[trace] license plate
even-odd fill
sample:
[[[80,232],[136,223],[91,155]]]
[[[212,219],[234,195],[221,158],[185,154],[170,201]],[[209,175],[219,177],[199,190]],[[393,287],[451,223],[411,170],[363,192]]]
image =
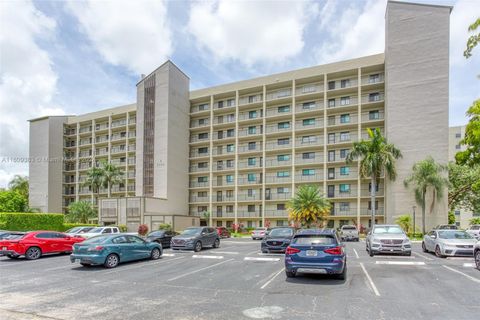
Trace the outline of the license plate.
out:
[[[315,250],[307,250],[306,252],[306,256],[317,256],[317,251]]]
[[[310,273],[321,274],[325,274],[328,272],[324,269],[320,269],[306,268],[300,268],[296,270],[298,271],[296,272],[305,273]]]
[[[6,251],[7,249],[7,247],[3,247],[2,250]]]

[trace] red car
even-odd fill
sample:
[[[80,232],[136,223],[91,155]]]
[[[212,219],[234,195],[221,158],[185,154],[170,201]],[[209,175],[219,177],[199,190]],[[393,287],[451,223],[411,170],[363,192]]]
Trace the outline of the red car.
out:
[[[230,232],[224,227],[217,227],[216,229],[218,234],[220,238],[230,238],[231,236]]]
[[[12,259],[15,259],[23,255],[28,260],[34,260],[40,258],[43,254],[58,253],[67,253],[72,252],[72,248],[73,244],[84,241],[84,238],[80,237],[72,237],[63,233],[51,231],[36,231],[34,232],[29,232],[22,235],[4,240],[0,240],[0,255],[4,255]]]

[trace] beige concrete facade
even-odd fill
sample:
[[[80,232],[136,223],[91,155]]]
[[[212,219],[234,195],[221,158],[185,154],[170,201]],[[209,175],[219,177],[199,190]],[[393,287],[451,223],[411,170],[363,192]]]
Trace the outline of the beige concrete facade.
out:
[[[115,199],[102,199],[100,219],[103,223],[125,223],[132,229],[135,223],[148,223],[153,227],[171,216],[188,216],[213,225],[230,226],[235,222],[250,227],[268,224],[272,226],[288,224],[285,204],[301,184],[317,184],[332,203],[330,226],[352,223],[368,227],[372,204],[377,207],[377,222],[392,222],[396,216],[410,212],[414,202],[413,195],[402,186],[414,162],[428,154],[444,164],[448,159],[448,53],[449,7],[409,4],[389,1],[386,15],[386,53],[296,70],[189,92],[189,79],[170,60],[137,83],[137,104],[66,118],[59,136],[64,143],[63,193],[49,195],[63,200],[63,210],[71,201],[96,198],[90,191],[82,187],[83,172],[102,159],[125,165],[126,179],[113,195]],[[368,139],[366,128],[378,128],[403,151],[404,157],[398,163],[399,176],[395,182],[380,180],[375,204],[370,203],[370,181],[359,176],[358,163],[347,165],[345,159],[355,140]],[[442,200],[428,216],[429,226],[446,221],[446,207]],[[155,198],[155,214],[148,217],[144,204]],[[32,121],[31,127],[35,134],[43,136],[41,126]],[[139,216],[129,216],[127,208],[138,208]]]

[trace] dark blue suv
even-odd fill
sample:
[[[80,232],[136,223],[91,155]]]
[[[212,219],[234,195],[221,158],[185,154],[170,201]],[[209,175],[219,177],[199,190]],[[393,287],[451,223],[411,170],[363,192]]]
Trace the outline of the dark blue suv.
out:
[[[336,275],[340,280],[345,280],[347,272],[346,255],[343,245],[338,235],[334,229],[304,229],[298,231],[294,236],[290,244],[286,250],[285,257],[285,268],[287,277],[294,277],[298,273],[331,274]]]

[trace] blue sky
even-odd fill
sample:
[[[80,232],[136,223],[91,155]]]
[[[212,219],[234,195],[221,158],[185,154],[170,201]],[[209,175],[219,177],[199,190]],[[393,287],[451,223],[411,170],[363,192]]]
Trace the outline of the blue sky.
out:
[[[28,165],[11,160],[10,157],[28,157],[28,119],[44,115],[78,114],[135,102],[135,85],[142,73],[148,73],[167,59],[174,61],[191,79],[191,89],[195,89],[257,76],[383,52],[384,48],[384,17],[386,0],[238,1],[205,1],[201,2],[136,0],[98,1],[4,1],[0,1],[0,111],[3,116],[0,120],[0,187],[4,187],[14,174],[28,174]],[[451,17],[450,125],[466,124],[465,110],[480,93],[480,47],[468,61],[461,56],[468,36],[467,27],[480,13],[480,7],[477,0],[422,0],[418,2],[454,5]]]

